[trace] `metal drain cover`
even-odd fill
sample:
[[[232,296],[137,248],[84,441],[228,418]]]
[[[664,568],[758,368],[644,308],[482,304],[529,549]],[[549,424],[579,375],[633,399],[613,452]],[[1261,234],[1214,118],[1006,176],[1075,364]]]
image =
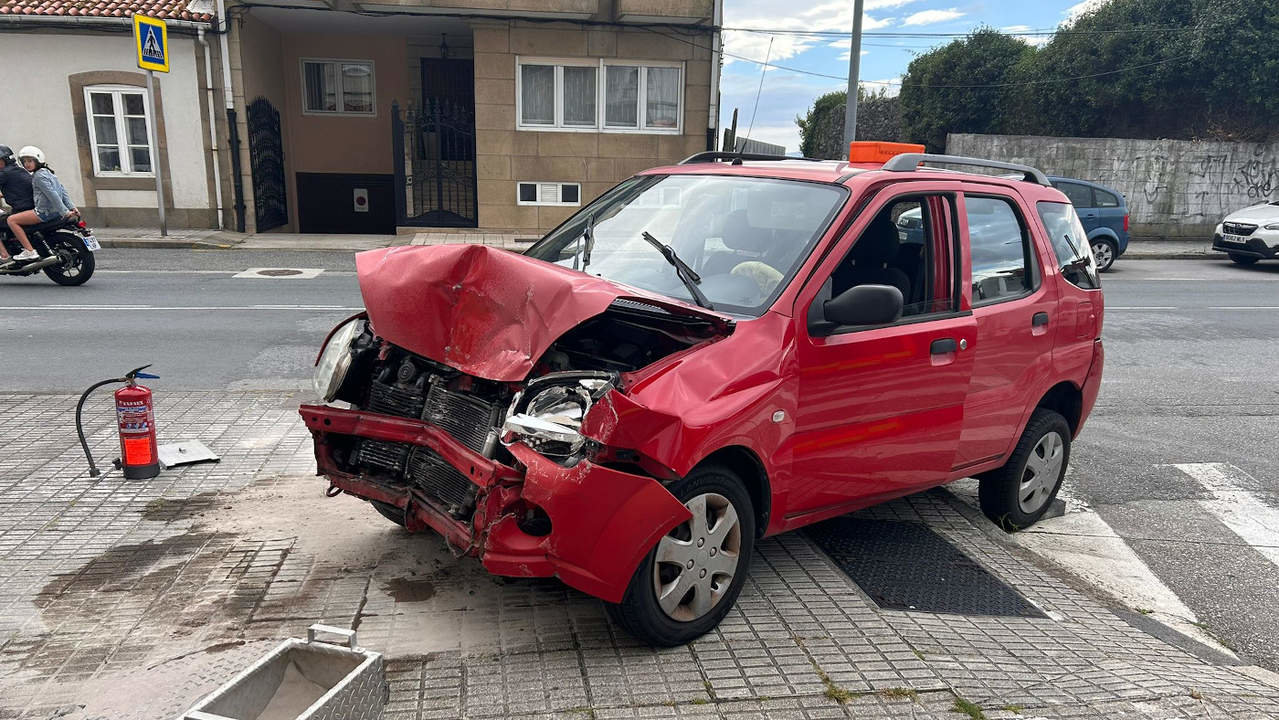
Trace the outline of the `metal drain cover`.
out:
[[[919,523],[842,517],[816,525],[805,531],[865,593],[884,609],[971,615],[1029,617],[1047,617],[1024,597],[990,573],[929,527]]]
[[[282,269],[267,269],[259,270],[257,274],[265,276],[274,277],[293,276],[303,274],[301,270],[289,269]]]

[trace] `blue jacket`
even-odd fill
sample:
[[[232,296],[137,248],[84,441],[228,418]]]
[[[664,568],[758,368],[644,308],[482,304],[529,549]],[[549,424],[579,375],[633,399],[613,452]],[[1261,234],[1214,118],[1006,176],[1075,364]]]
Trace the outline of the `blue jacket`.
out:
[[[33,175],[33,183],[35,206],[36,213],[42,217],[63,217],[75,206],[65,188],[52,172],[46,168],[40,168]]]

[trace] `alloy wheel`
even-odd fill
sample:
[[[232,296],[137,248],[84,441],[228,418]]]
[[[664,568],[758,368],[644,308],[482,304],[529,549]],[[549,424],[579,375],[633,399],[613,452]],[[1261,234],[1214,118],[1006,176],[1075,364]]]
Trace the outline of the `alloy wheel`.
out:
[[[675,528],[658,542],[653,569],[653,586],[659,607],[671,619],[686,622],[705,616],[725,597],[738,570],[741,548],[741,523],[735,508],[728,498],[716,493],[703,493],[692,498],[684,504],[693,515],[687,522]]]
[[[1098,269],[1107,269],[1113,261],[1114,257],[1114,252],[1109,242],[1102,241],[1092,244],[1092,250]]]
[[[1054,489],[1062,469],[1064,457],[1064,441],[1061,435],[1055,431],[1050,431],[1041,438],[1030,453],[1023,472],[1017,496],[1020,509],[1025,513],[1030,514],[1036,513],[1046,504]]]

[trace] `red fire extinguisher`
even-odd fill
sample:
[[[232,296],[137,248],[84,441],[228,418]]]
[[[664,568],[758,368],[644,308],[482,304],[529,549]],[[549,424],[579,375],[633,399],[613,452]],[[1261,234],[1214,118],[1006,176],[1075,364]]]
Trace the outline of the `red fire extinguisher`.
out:
[[[160,376],[142,372],[148,365],[133,370],[122,377],[102,381],[90,387],[81,397],[76,409],[76,425],[80,441],[89,463],[91,477],[96,477],[100,474],[94,463],[82,430],[81,415],[84,402],[92,391],[104,385],[119,382],[126,383],[114,395],[121,451],[121,456],[114,464],[123,470],[124,477],[130,479],[146,479],[158,476],[160,469],[156,437],[152,394],[149,388],[137,384],[136,378],[154,379]]]
[[[160,472],[151,390],[135,382],[136,374],[128,378],[126,385],[114,392],[121,450],[121,465],[125,479],[145,479],[155,477]]]

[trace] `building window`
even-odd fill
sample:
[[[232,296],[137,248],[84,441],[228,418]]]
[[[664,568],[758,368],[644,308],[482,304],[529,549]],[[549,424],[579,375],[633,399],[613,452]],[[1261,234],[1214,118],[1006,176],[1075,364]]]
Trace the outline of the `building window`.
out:
[[[517,129],[529,130],[591,131],[678,134],[682,128],[683,68],[681,63],[658,64],[634,61],[587,61],[520,58],[517,76]]]
[[[374,67],[372,61],[302,59],[302,67],[304,112],[308,114],[333,114],[376,115]]]
[[[85,89],[94,172],[96,176],[153,175],[153,150],[150,140],[150,113],[144,89],[133,87],[92,86]]]
[[[581,189],[579,183],[527,182],[517,182],[517,205],[579,206],[581,202]]]

